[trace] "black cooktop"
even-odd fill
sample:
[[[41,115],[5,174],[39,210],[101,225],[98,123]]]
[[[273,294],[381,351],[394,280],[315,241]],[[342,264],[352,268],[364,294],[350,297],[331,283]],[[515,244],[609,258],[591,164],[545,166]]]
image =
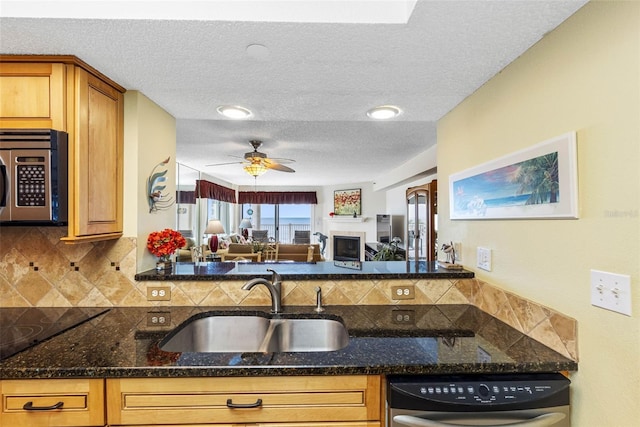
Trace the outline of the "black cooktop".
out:
[[[108,311],[108,308],[82,308],[78,307],[68,308],[6,308],[0,309],[0,361],[10,357],[22,351],[68,330],[100,315]]]

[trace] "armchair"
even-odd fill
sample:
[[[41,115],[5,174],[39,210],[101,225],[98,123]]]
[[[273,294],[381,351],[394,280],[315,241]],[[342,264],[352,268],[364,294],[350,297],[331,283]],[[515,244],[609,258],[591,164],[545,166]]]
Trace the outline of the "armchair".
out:
[[[295,230],[294,232],[294,236],[293,243],[296,244],[310,244],[310,231],[308,230]]]
[[[268,243],[268,230],[252,230],[252,240],[264,243]]]

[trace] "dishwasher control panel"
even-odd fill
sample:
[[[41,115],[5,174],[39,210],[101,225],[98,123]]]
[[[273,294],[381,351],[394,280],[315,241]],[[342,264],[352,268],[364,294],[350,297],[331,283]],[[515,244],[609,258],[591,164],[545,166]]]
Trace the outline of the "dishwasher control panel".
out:
[[[559,374],[516,374],[514,375],[465,375],[389,376],[388,398],[390,406],[411,409],[415,406],[423,407],[428,402],[477,407],[482,406],[505,405],[509,406],[548,401],[554,405],[559,404],[568,404],[570,380]]]

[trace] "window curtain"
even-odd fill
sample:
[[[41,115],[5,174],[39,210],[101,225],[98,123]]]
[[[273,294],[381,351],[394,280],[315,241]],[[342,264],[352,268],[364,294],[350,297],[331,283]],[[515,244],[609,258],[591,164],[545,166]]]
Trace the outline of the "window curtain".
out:
[[[196,180],[196,184],[195,193],[198,198],[204,198],[216,200],[226,202],[232,203],[236,203],[236,194],[235,190],[226,187],[204,180]]]
[[[176,199],[178,204],[195,204],[196,202],[195,191],[177,191],[176,194],[177,194]]]
[[[243,204],[249,203],[256,204],[318,204],[316,192],[239,192],[238,197],[238,203]]]

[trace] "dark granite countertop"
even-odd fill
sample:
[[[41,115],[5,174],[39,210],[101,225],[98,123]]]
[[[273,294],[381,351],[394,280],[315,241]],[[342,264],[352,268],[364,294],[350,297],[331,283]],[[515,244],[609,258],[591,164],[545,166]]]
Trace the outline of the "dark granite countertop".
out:
[[[244,280],[250,277],[260,277],[269,278],[270,274],[267,269],[274,269],[286,280],[352,280],[415,279],[450,279],[473,278],[475,273],[465,270],[450,270],[439,267],[436,262],[418,261],[373,261],[357,262],[326,261],[309,263],[301,262],[268,262],[264,263],[246,262],[198,262],[174,263],[171,270],[163,271],[149,270],[135,275],[135,281],[168,281],[231,280]]]
[[[349,344],[341,350],[329,352],[289,353],[171,353],[160,350],[157,344],[175,327],[192,316],[201,316],[206,312],[243,314],[262,311],[266,308],[192,307],[150,308],[113,308],[80,324],[0,362],[0,378],[145,377],[255,376],[266,375],[393,374],[494,373],[576,371],[577,364],[473,306],[465,305],[424,305],[420,306],[330,306],[320,315],[313,312],[311,307],[285,307],[285,316],[325,316],[342,320],[349,331]],[[169,319],[167,326],[157,326],[157,317]],[[0,309],[0,319],[6,309]]]

